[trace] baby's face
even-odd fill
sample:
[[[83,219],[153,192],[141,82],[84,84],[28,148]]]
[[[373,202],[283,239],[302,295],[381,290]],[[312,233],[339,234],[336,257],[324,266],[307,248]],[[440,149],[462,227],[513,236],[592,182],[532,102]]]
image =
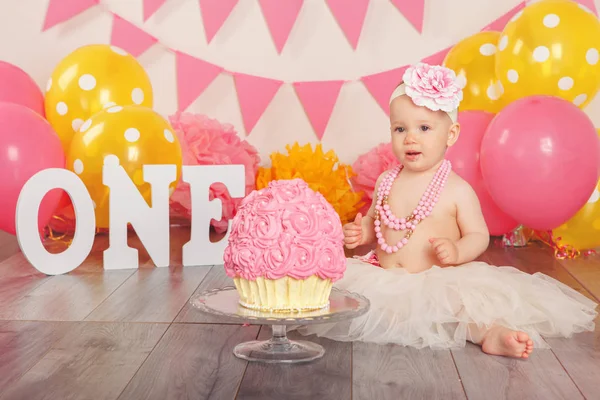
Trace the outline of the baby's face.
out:
[[[391,138],[394,153],[399,161],[407,169],[415,171],[426,171],[436,166],[443,160],[447,147],[453,144],[458,137],[459,129],[458,124],[454,124],[448,115],[441,111],[432,111],[422,106],[416,106],[408,96],[403,95],[394,99],[390,106]]]

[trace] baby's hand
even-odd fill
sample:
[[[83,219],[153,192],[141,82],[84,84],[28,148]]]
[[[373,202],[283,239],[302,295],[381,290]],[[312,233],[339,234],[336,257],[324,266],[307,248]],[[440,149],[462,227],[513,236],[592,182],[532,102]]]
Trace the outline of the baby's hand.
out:
[[[343,230],[344,236],[344,243],[348,249],[352,249],[357,247],[362,244],[363,239],[362,214],[358,213],[354,221],[343,226]]]
[[[458,260],[458,249],[454,241],[446,238],[431,238],[430,242],[434,250],[439,261],[443,264],[447,265],[456,264]]]

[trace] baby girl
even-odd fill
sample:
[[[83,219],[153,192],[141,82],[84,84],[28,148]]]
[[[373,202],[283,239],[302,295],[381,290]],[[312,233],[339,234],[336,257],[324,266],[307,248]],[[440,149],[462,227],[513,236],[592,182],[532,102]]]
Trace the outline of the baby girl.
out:
[[[489,246],[489,234],[477,196],[469,184],[452,171],[451,163],[445,159],[446,150],[459,139],[460,127],[457,121],[458,109],[463,94],[453,71],[448,68],[421,64],[408,68],[390,100],[391,144],[400,166],[385,172],[377,180],[373,202],[367,214],[344,226],[345,243],[347,248],[374,243],[377,249],[364,257],[349,259],[345,276],[334,286],[364,295],[371,301],[371,309],[364,316],[345,322],[309,326],[298,329],[303,334],[312,334],[342,341],[359,340],[383,344],[392,343],[420,348],[445,349],[463,347],[467,341],[480,345],[483,351],[489,354],[528,358],[534,347],[549,348],[543,337],[568,337],[574,333],[595,328],[596,304],[571,288],[542,273],[530,275],[511,267],[494,266],[475,261]]]

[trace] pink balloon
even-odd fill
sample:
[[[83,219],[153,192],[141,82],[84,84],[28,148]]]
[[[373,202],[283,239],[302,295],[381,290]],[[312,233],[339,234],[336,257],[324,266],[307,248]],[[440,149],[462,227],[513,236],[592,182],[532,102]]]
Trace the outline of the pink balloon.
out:
[[[0,198],[0,229],[12,234],[16,234],[15,225],[16,205],[20,192],[26,181],[39,171],[49,168],[65,168],[65,155],[59,138],[49,123],[41,116],[32,110],[21,105],[9,103],[0,103],[0,172],[0,184],[2,191]],[[46,226],[57,206],[64,192],[60,189],[56,189],[46,195],[39,209],[38,220],[40,231]]]
[[[41,116],[45,116],[44,103],[44,97],[42,92],[36,83],[28,74],[18,67],[0,60],[0,102],[5,102],[18,104],[30,108]]]
[[[505,234],[518,226],[518,222],[501,210],[492,199],[485,185],[480,167],[480,150],[483,137],[490,122],[491,122],[495,115],[484,111],[475,111],[459,112],[458,121],[461,127],[459,139],[446,153],[447,158],[452,162],[453,170],[470,184],[478,196],[486,223],[491,235],[496,236]]]
[[[599,178],[600,149],[596,130],[590,118],[574,104],[557,97],[540,95],[523,98],[508,105],[491,122],[483,139],[481,150],[481,169],[490,194],[500,208],[524,225],[537,230],[548,230],[556,228],[568,220],[584,205],[591,195]]]

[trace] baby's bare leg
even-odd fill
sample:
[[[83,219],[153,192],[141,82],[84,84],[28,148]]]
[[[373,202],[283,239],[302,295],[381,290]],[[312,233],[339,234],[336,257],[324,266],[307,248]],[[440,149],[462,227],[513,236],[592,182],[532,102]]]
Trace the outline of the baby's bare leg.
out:
[[[480,327],[474,324],[470,324],[468,333],[469,341],[480,346],[483,352],[492,355],[498,355],[519,358],[528,358],[533,350],[533,342],[525,332],[517,331],[498,325],[495,325],[490,328]]]

